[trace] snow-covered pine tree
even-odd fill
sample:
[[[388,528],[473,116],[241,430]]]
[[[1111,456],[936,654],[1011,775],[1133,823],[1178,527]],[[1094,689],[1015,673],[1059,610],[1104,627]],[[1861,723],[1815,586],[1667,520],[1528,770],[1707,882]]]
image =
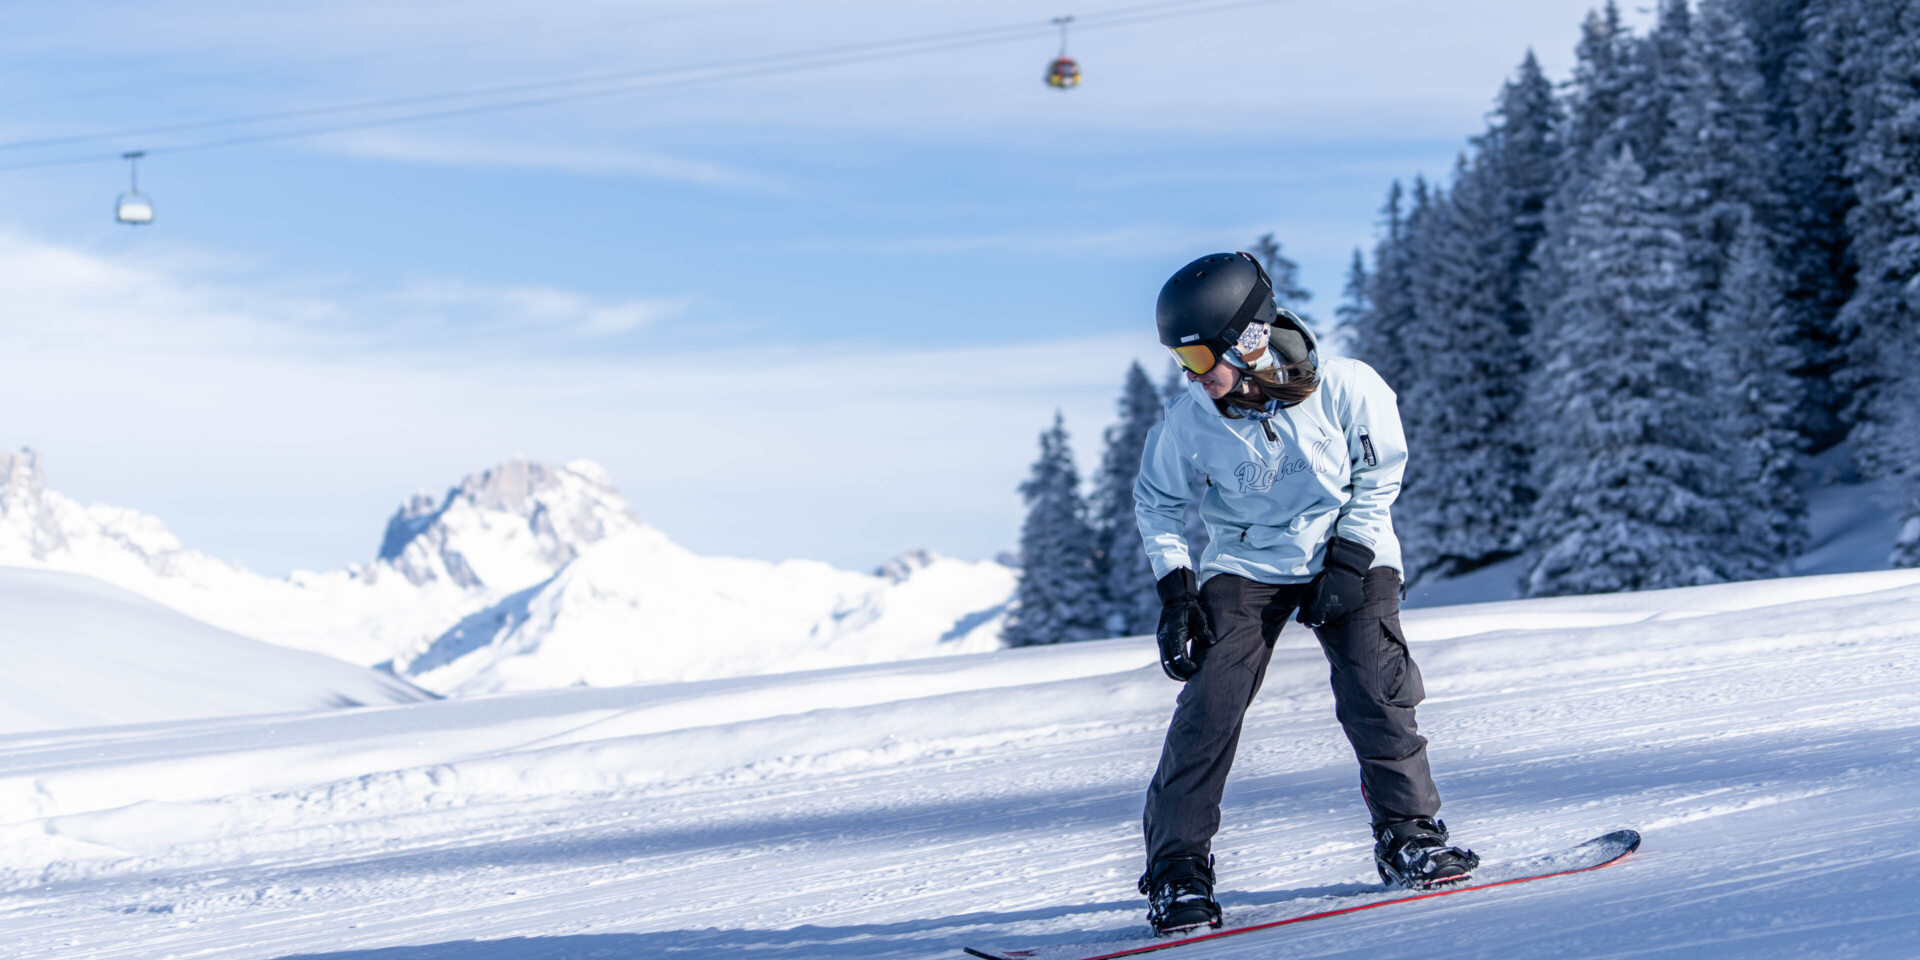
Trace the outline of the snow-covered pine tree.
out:
[[[1090,497],[1100,577],[1104,598],[1106,632],[1110,635],[1149,633],[1155,629],[1161,605],[1155,591],[1155,580],[1137,528],[1133,490],[1140,468],[1147,432],[1162,419],[1165,402],[1137,361],[1128,368],[1119,401],[1119,420],[1106,429],[1104,453]]]
[[[1565,120],[1563,109],[1530,49],[1513,78],[1503,86],[1495,112],[1495,124],[1482,139],[1477,163],[1491,169],[1504,219],[1503,241],[1508,279],[1502,312],[1515,337],[1525,338],[1532,327],[1524,296],[1536,267],[1535,252],[1545,232],[1545,212],[1555,185],[1561,160],[1560,132]]]
[[[1719,496],[1727,487],[1728,461],[1712,417],[1703,416],[1713,386],[1702,331],[1679,307],[1688,288],[1685,249],[1672,204],[1625,149],[1603,168],[1569,218],[1568,248],[1584,254],[1567,262],[1562,292],[1539,319],[1539,359],[1530,400],[1540,432],[1534,454],[1539,499],[1531,542],[1539,549],[1524,586],[1529,595],[1606,592],[1699,584],[1728,579],[1721,548],[1733,523]]]
[[[1001,638],[1007,646],[1027,646],[1093,639],[1105,636],[1100,585],[1096,568],[1094,534],[1087,517],[1062,415],[1057,413],[1053,426],[1040,435],[1041,452],[1028,478],[1019,487],[1028,509],[1021,533],[1021,575]]]
[[[1568,122],[1564,139],[1568,155],[1576,165],[1567,172],[1595,173],[1608,157],[1616,156],[1622,147],[1632,147],[1636,83],[1644,74],[1637,61],[1644,59],[1639,43],[1622,21],[1616,1],[1610,0],[1599,11],[1589,11],[1576,52],[1576,63],[1569,93]]]
[[[1848,75],[1847,50],[1855,30],[1847,0],[1775,0],[1783,9],[1770,19],[1765,12],[1754,13],[1764,35],[1785,43],[1798,27],[1799,42],[1775,55],[1782,60],[1778,109],[1786,113],[1776,130],[1780,190],[1784,204],[1774,224],[1786,287],[1783,294],[1795,340],[1806,348],[1805,364],[1794,371],[1805,385],[1799,428],[1811,453],[1821,451],[1845,438],[1853,387],[1844,368],[1847,352],[1837,317],[1855,287],[1855,267],[1849,247],[1846,220],[1857,200],[1845,166],[1854,141],[1850,93],[1859,80]],[[1776,17],[1797,13],[1797,23],[1783,27]],[[1748,0],[1757,7],[1769,0]]]
[[[1528,335],[1533,324],[1523,296],[1535,270],[1534,252],[1544,232],[1544,212],[1556,181],[1561,110],[1531,51],[1499,95],[1492,125],[1476,142],[1476,156],[1461,165],[1447,201],[1437,204],[1420,271],[1433,273],[1425,299],[1405,335],[1411,353],[1433,372],[1433,383],[1417,380],[1423,400],[1402,406],[1414,447],[1405,509],[1396,514],[1409,542],[1410,563],[1443,575],[1472,569],[1519,550],[1534,495],[1529,467],[1531,435],[1517,423],[1531,363]]]
[[[1306,322],[1317,338],[1323,333],[1316,321],[1305,309],[1305,304],[1312,299],[1312,293],[1300,285],[1298,277],[1299,269],[1298,263],[1282,254],[1282,244],[1276,240],[1274,233],[1270,232],[1258,237],[1251,251],[1260,261],[1267,273],[1272,284],[1277,305],[1294,313]]]
[[[1791,123],[1793,100],[1788,81],[1796,51],[1805,42],[1804,17],[1810,0],[1735,0],[1733,11],[1743,22],[1756,51],[1756,65],[1768,90],[1770,109],[1769,126],[1784,127]]]
[[[1444,305],[1452,295],[1454,277],[1446,267],[1454,234],[1447,229],[1448,201],[1443,190],[1430,187],[1423,176],[1416,176],[1411,193],[1411,204],[1394,254],[1405,298],[1389,331],[1399,370],[1387,381],[1396,393],[1408,439],[1410,458],[1398,499],[1401,504],[1422,504],[1422,485],[1428,482],[1419,464],[1427,431],[1420,415],[1434,399],[1440,373],[1424,349],[1444,337]],[[1437,545],[1428,538],[1429,529],[1409,523],[1415,508],[1395,510],[1395,524],[1412,579],[1421,576],[1422,564],[1436,556]]]
[[[1785,575],[1788,559],[1805,545],[1806,504],[1801,485],[1805,469],[1797,426],[1799,384],[1790,371],[1800,352],[1787,324],[1780,272],[1765,229],[1751,221],[1735,229],[1720,293],[1710,300],[1707,317],[1716,390],[1718,431],[1731,450],[1729,485],[1720,497],[1731,510],[1734,523],[1722,548],[1730,580]]]
[[[1660,176],[1676,164],[1666,153],[1675,111],[1691,85],[1694,47],[1694,17],[1689,0],[1660,0],[1655,27],[1638,47],[1637,70],[1631,89],[1627,140],[1650,178]]]
[[[1747,530],[1733,531],[1722,552],[1741,561],[1726,568],[1730,578],[1744,579],[1778,572],[1789,554],[1801,545],[1804,511],[1800,491],[1800,444],[1793,418],[1800,405],[1794,393],[1800,382],[1788,372],[1806,365],[1781,306],[1783,283],[1773,261],[1776,242],[1769,228],[1782,205],[1774,186],[1773,138],[1767,125],[1768,105],[1754,47],[1730,0],[1702,0],[1687,36],[1684,61],[1676,62],[1665,154],[1670,166],[1660,177],[1675,206],[1687,248],[1689,287],[1682,305],[1693,322],[1711,336],[1707,358],[1724,386],[1714,397],[1729,437],[1747,445],[1731,484],[1722,495]]]
[[[1730,10],[1731,0],[1703,0],[1688,35],[1685,59],[1673,66],[1673,98],[1668,107],[1669,126],[1662,148],[1670,167],[1666,173],[1688,239],[1690,264],[1698,282],[1698,309],[1705,311],[1721,295],[1736,231],[1757,231],[1756,239],[1770,249],[1774,245],[1768,231],[1781,204],[1772,179],[1778,167],[1767,122],[1768,105],[1754,47],[1741,20]]]
[[[1371,310],[1369,295],[1370,276],[1361,250],[1355,247],[1342,291],[1342,302],[1335,310],[1335,324],[1328,333],[1330,338],[1351,338],[1364,323]]]
[[[1526,503],[1532,499],[1526,474],[1528,439],[1515,421],[1525,386],[1526,354],[1506,315],[1513,284],[1508,253],[1513,222],[1503,201],[1496,164],[1469,164],[1463,155],[1457,166],[1451,191],[1436,196],[1421,227],[1417,318],[1402,338],[1425,372],[1411,381],[1400,403],[1411,455],[1396,520],[1407,557],[1410,579],[1460,573],[1509,554],[1518,548]]]
[[[1640,73],[1634,62],[1640,55],[1636,40],[1622,22],[1617,5],[1611,0],[1600,10],[1590,10],[1582,26],[1572,78],[1565,101],[1565,117],[1554,183],[1542,215],[1543,233],[1533,255],[1537,269],[1525,280],[1522,292],[1528,315],[1536,323],[1564,293],[1564,280],[1585,252],[1568,247],[1574,211],[1605,160],[1630,144],[1634,84]]]
[[[1911,492],[1910,506],[1898,525],[1903,537],[1892,558],[1899,565],[1920,565],[1920,540],[1910,536],[1920,521],[1920,371],[1920,44],[1920,8],[1908,0],[1853,0],[1849,5],[1857,35],[1849,49],[1848,72],[1862,79],[1850,100],[1857,138],[1846,169],[1859,200],[1846,219],[1858,272],[1856,290],[1840,313],[1840,326],[1850,342],[1849,370],[1854,374],[1856,423],[1852,433],[1855,457],[1868,476],[1903,475]]]
[[[1366,298],[1367,309],[1350,334],[1350,350],[1371,366],[1397,391],[1406,383],[1412,368],[1412,362],[1400,340],[1400,333],[1409,323],[1413,308],[1412,269],[1406,244],[1406,219],[1403,208],[1405,191],[1397,179],[1392,184],[1382,210],[1381,233],[1375,248],[1374,269],[1368,280]]]
[[[1374,368],[1385,381],[1396,390],[1406,384],[1414,367],[1400,336],[1409,319],[1412,311],[1411,268],[1406,243],[1406,220],[1403,208],[1405,192],[1399,180],[1394,180],[1382,208],[1379,235],[1374,248],[1374,270],[1365,276],[1361,294],[1350,299],[1360,309],[1347,323],[1345,349]],[[1405,525],[1396,520],[1397,531]]]

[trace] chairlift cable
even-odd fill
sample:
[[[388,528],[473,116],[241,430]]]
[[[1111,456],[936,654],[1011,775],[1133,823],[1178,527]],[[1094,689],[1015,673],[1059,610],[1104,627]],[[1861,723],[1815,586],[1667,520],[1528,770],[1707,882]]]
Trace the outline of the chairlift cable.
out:
[[[26,149],[228,126],[237,126],[342,113],[381,110],[436,102],[530,92],[549,88],[650,78],[742,66],[753,66],[764,62],[825,56],[973,37],[1012,39],[1037,29],[1031,22],[881,41],[873,41],[784,53],[712,61],[669,68],[613,72],[402,97],[185,122],[103,132],[0,142],[0,150]],[[1165,0],[1113,10],[1096,16],[1109,20],[1145,12],[1202,5],[1212,0]]]
[[[516,34],[511,36],[477,37],[343,54],[289,63],[290,67],[300,71],[419,57],[437,52],[468,50],[524,43],[528,35]],[[586,21],[566,30],[536,31],[531,36],[540,37],[581,30],[603,31],[720,14],[731,15],[742,9],[779,5],[792,0],[741,0],[729,7],[709,2],[696,3],[677,13],[670,12],[640,17],[621,17],[609,20]],[[135,92],[152,93],[147,85],[117,84],[33,98],[0,100],[0,110],[16,110],[23,107],[123,96]],[[179,74],[168,77],[171,89],[203,85],[214,82],[243,81],[252,78],[285,76],[285,69],[264,69],[257,67]]]
[[[530,92],[550,88],[651,78],[743,66],[750,67],[764,62],[801,59],[976,37],[1010,40],[1035,32],[1038,28],[1030,22],[880,41],[871,41],[815,49],[704,62],[676,67],[601,73],[471,89],[245,115],[103,132],[0,142],[0,150],[17,150],[230,126],[238,126],[343,113],[389,109],[446,101]],[[1157,10],[1201,6],[1218,0],[1162,0],[1095,15],[1109,20]]]
[[[0,142],[0,150],[17,150],[186,131],[299,119],[336,114],[383,110],[447,101],[532,92],[543,89],[620,81],[635,81],[664,76],[720,70],[772,61],[797,59],[948,39],[952,34],[830,47],[816,50],[712,61],[670,68],[606,73],[446,92],[184,122],[96,133]],[[1033,30],[1031,24],[1014,27],[1002,27],[966,32],[960,36]]]
[[[0,150],[90,141],[188,129],[239,125],[475,97],[628,78],[609,87],[277,131],[145,149],[147,155],[193,152],[419,122],[526,109],[741,78],[778,75],[895,58],[908,55],[990,45],[1028,38],[1053,26],[1030,23],[766,56],[639,73],[602,75],[491,88],[484,92],[448,93],[183,124],[49,140],[0,143]],[[1283,0],[1170,0],[1112,11],[1080,26],[1082,30],[1110,28],[1276,3]],[[0,172],[88,164],[122,159],[120,153],[101,153],[0,165]],[[768,64],[759,68],[733,69],[754,63]]]

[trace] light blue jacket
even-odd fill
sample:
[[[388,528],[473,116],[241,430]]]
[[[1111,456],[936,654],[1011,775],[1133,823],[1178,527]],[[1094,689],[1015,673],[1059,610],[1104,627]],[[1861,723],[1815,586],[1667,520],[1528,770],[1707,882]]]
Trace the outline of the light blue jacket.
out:
[[[1225,419],[1196,382],[1167,405],[1164,420],[1150,431],[1135,488],[1136,518],[1156,579],[1179,567],[1193,567],[1202,582],[1224,572],[1271,584],[1306,583],[1321,571],[1326,543],[1336,534],[1371,547],[1376,564],[1404,572],[1399,543],[1392,527],[1390,508],[1399,491],[1406,458],[1406,445],[1394,393],[1373,369],[1359,360],[1322,354],[1319,361],[1320,387],[1305,401],[1280,411],[1264,424],[1256,419]],[[1210,542],[1196,566],[1183,536],[1185,507],[1197,494]],[[1202,487],[1196,472],[1208,478]]]

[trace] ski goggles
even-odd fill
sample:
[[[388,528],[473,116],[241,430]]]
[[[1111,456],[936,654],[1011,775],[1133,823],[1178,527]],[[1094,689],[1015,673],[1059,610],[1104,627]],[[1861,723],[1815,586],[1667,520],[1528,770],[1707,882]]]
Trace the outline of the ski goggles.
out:
[[[1230,344],[1222,342],[1202,342],[1170,348],[1179,364],[1196,376],[1203,375],[1221,362],[1243,371],[1258,367],[1263,368],[1273,364],[1269,347],[1272,326],[1264,322],[1255,321],[1244,324],[1238,340]]]
[[[1246,371],[1254,367],[1231,349],[1217,351],[1213,346],[1202,344],[1195,344],[1181,347],[1170,348],[1178,364],[1185,370],[1196,376],[1204,375],[1220,362],[1242,371]]]
[[[1197,376],[1207,374],[1221,359],[1225,351],[1216,352],[1215,347],[1204,342],[1169,348],[1180,366],[1187,371]]]

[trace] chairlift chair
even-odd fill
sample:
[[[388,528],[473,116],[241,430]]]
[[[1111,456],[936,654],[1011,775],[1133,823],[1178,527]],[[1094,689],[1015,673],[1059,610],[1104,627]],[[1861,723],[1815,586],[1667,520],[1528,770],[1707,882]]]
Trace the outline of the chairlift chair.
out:
[[[117,197],[115,205],[115,220],[120,223],[138,226],[151,223],[154,218],[154,209],[150,198],[140,193],[137,184],[137,160],[144,155],[144,151],[132,151],[123,154],[123,158],[129,161],[131,174],[130,189]]]

